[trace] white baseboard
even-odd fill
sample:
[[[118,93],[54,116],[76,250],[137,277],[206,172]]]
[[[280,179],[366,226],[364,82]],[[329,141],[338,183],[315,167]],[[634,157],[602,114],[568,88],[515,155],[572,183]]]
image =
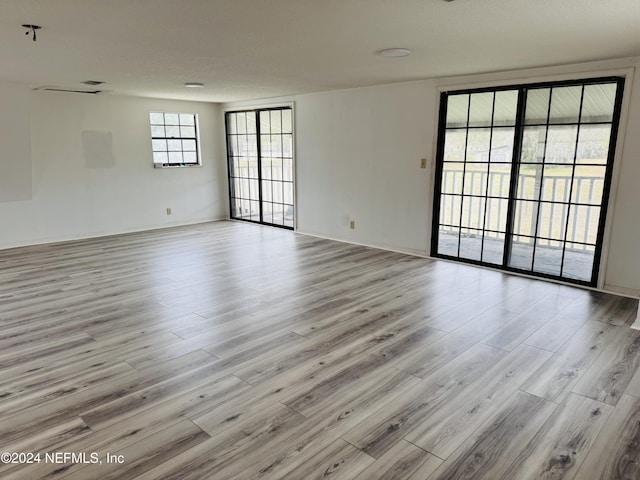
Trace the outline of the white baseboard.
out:
[[[65,242],[83,240],[135,233],[185,226],[195,225],[225,220],[225,217],[212,217],[214,218],[194,219],[183,221],[170,222],[162,225],[149,225],[133,228],[118,230],[95,231],[83,233],[74,233],[51,236],[47,236],[35,239],[4,244],[0,244],[0,250],[42,245]]]
[[[635,321],[631,326],[632,329],[640,330],[640,304],[639,302],[637,317]]]
[[[432,259],[426,251],[408,248],[401,248],[390,246],[384,244],[364,243],[341,237],[334,237],[312,232],[300,230],[295,230],[295,233],[318,238],[328,240],[371,248],[420,257],[423,258]]]

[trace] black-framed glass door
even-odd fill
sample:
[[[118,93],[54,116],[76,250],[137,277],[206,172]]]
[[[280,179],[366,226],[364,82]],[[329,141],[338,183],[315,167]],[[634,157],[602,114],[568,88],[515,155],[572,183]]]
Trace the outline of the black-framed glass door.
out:
[[[589,285],[596,285],[601,251],[624,80],[616,77],[477,90],[446,92],[441,95],[432,249],[432,255],[491,266]]]
[[[294,229],[294,170],[292,109],[288,107],[227,112],[225,116],[230,200],[230,214],[231,218],[271,225],[290,229]]]

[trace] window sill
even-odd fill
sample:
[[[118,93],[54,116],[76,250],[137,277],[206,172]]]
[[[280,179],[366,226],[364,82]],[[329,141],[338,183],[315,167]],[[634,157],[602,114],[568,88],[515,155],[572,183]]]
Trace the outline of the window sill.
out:
[[[186,168],[202,167],[202,164],[154,164],[154,168],[161,169]]]

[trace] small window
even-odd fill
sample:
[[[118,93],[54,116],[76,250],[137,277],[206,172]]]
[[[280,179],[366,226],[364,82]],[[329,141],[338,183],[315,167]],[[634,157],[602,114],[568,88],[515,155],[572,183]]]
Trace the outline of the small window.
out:
[[[198,124],[197,114],[184,113],[150,112],[150,121],[152,141],[153,163],[156,168],[196,166],[201,166],[199,151]]]

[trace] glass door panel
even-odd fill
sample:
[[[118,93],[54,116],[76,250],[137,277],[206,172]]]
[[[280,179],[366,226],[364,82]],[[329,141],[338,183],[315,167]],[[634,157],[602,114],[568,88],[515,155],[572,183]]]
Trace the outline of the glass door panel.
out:
[[[260,221],[260,200],[258,162],[258,153],[254,112],[235,112],[226,114],[229,174],[231,217],[252,221]]]
[[[595,282],[596,258],[599,251],[598,232],[601,225],[601,207],[605,182],[613,124],[613,107],[616,102],[616,83],[604,85],[587,85],[553,86],[537,89],[527,89],[522,93],[528,98],[524,115],[530,125],[537,122],[536,126],[526,127],[517,168],[519,178],[518,199],[533,200],[531,208],[520,209],[515,223],[521,230],[517,234],[523,234],[522,225],[529,226],[526,235],[511,239],[514,244],[523,242],[534,247],[526,252],[526,261],[519,257],[523,245],[511,245],[507,266],[547,275],[590,283]],[[522,267],[531,259],[531,267]],[[547,115],[543,113],[546,99]]]
[[[227,112],[226,117],[228,161],[231,218],[278,226],[293,229],[294,225],[294,212],[293,129],[291,107],[238,112]]]
[[[267,223],[293,228],[294,215],[293,192],[293,150],[291,112],[290,108],[258,112],[261,135],[261,161],[263,172],[262,181],[263,199],[263,208],[265,213],[269,218]]]
[[[480,262],[500,265],[503,261],[503,251],[507,221],[507,208],[517,106],[517,92],[488,92],[449,96],[444,141],[443,157],[440,167],[440,208],[437,249],[439,254]]]
[[[592,285],[596,283],[611,170],[624,79],[612,78],[490,90],[446,93],[442,94],[432,251],[434,255]]]

